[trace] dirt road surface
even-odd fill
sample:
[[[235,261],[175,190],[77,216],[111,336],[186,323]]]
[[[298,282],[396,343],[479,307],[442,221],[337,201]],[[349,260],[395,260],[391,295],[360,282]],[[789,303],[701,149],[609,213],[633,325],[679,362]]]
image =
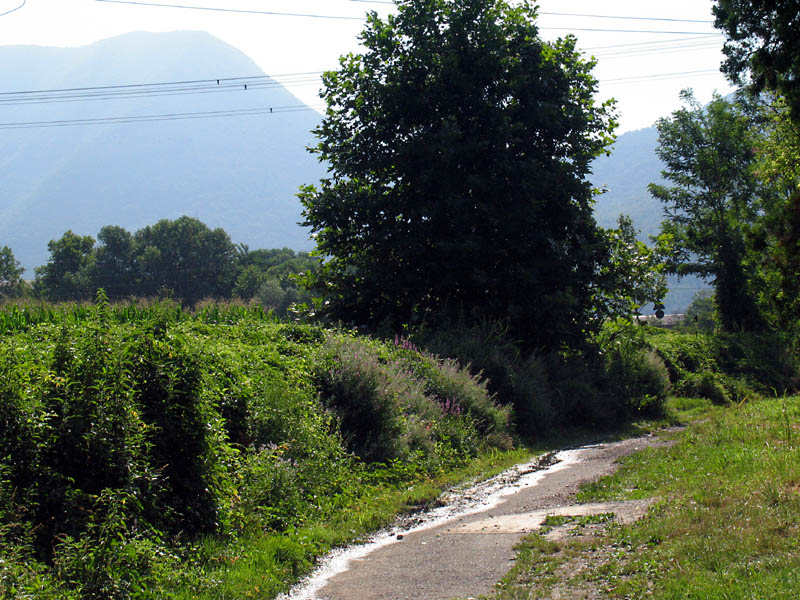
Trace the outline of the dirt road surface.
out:
[[[369,543],[352,547],[331,555],[309,579],[281,600],[446,600],[459,597],[466,598],[488,593],[512,566],[515,544],[525,535],[537,529],[547,515],[575,515],[613,512],[618,520],[627,521],[640,517],[646,512],[647,503],[604,503],[593,505],[575,505],[574,497],[580,485],[612,472],[618,458],[646,447],[663,443],[655,435],[616,442],[597,444],[560,452],[546,460],[544,468],[536,462],[519,466],[475,487],[454,492],[443,507],[422,515],[416,515],[390,530],[381,532]]]

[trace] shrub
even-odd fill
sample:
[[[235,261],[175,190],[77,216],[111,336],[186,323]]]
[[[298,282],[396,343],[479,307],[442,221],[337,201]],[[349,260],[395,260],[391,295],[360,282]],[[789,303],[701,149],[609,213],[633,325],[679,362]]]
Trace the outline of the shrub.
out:
[[[378,352],[371,346],[357,339],[340,335],[331,337],[323,347],[315,371],[315,379],[321,391],[325,404],[335,411],[339,419],[342,435],[348,448],[363,460],[381,462],[396,459],[407,459],[415,449],[432,450],[432,440],[423,434],[417,426],[420,419],[429,422],[441,414],[441,409],[425,395],[423,386],[410,372],[399,365],[382,364]]]
[[[427,351],[439,356],[454,359],[460,364],[466,366],[473,376],[483,381],[489,393],[502,405],[513,407],[513,418],[518,432],[529,436],[542,433],[549,429],[557,420],[552,391],[543,361],[534,354],[523,356],[517,344],[509,339],[507,329],[502,323],[495,321],[485,321],[477,325],[467,326],[457,323],[434,331],[422,328],[414,332],[413,339]]]
[[[704,398],[711,400],[715,404],[720,405],[730,403],[730,397],[723,383],[723,378],[718,374],[708,371],[704,371],[700,373],[688,373],[681,382],[678,391],[685,396]]]
[[[654,350],[640,347],[632,340],[621,340],[604,349],[604,364],[608,390],[618,403],[622,412],[630,415],[638,413],[654,416],[661,414],[670,389],[670,381],[668,372],[664,362]]]

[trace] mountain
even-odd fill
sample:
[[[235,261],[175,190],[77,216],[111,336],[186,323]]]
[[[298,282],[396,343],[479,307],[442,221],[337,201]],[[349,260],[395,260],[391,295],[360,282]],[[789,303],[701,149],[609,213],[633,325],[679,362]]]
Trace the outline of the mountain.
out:
[[[227,231],[235,243],[246,243],[252,248],[290,247],[301,251],[313,247],[304,228],[299,227],[301,207],[295,195],[300,185],[317,181],[326,171],[305,148],[314,140],[310,132],[321,119],[313,110],[244,116],[131,123],[11,129],[2,124],[295,106],[301,101],[267,77],[260,85],[217,93],[161,95],[150,94],[106,100],[12,104],[0,93],[0,218],[0,246],[8,245],[32,277],[32,269],[48,260],[47,241],[60,237],[68,228],[82,235],[96,235],[103,225],[120,225],[132,231],[162,219],[189,215]],[[255,63],[240,51],[203,32],[132,33],[79,48],[0,46],[0,92],[10,92],[265,76]]]
[[[94,237],[104,225],[119,225],[133,231],[162,219],[186,215],[198,218],[212,228],[223,227],[234,241],[255,248],[289,247],[301,251],[313,248],[306,229],[299,226],[301,207],[295,195],[300,185],[317,182],[326,170],[305,148],[315,140],[310,132],[321,120],[313,110],[231,117],[75,126],[8,128],[8,124],[299,106],[302,102],[263,73],[245,54],[204,32],[132,33],[78,48],[0,46],[0,246],[8,245],[32,278],[33,268],[48,261],[47,241],[61,237],[66,230]],[[620,135],[610,157],[599,157],[593,165],[592,184],[609,190],[598,198],[594,213],[601,226],[613,227],[620,212],[630,215],[644,238],[656,233],[662,216],[661,205],[647,193],[647,183],[660,180],[661,163],[655,154],[657,131],[652,127]],[[37,94],[26,94],[25,104],[9,92],[208,80],[261,76],[261,84],[223,92],[165,95],[170,86],[163,86],[158,94],[120,95],[131,88],[118,88],[116,99],[85,100],[92,90],[78,89],[81,100],[32,103]],[[674,290],[665,303],[669,312],[683,312],[701,283],[687,278],[671,284]]]
[[[610,156],[601,156],[594,161],[591,179],[594,186],[608,190],[598,197],[595,207],[595,217],[599,225],[606,227],[615,227],[619,214],[626,214],[631,217],[634,225],[640,232],[640,239],[647,242],[651,236],[658,233],[663,216],[662,204],[650,195],[647,188],[649,183],[664,183],[661,173],[663,166],[655,151],[658,144],[658,133],[655,126],[622,134],[617,138]],[[664,300],[667,313],[684,313],[696,292],[709,288],[708,284],[695,277],[668,277],[668,283],[670,290]],[[652,309],[648,308],[642,312],[646,314]]]

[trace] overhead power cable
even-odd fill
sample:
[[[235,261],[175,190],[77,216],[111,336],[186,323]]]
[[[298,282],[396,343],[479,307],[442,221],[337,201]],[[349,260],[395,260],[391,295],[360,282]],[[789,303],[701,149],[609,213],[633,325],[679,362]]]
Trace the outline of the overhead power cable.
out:
[[[146,84],[138,84],[45,90],[33,90],[18,92],[0,92],[0,105],[19,105],[70,102],[92,100],[123,99],[129,98],[171,96],[189,94],[193,95],[224,92],[261,90],[281,87],[285,88],[319,83],[321,72],[311,72],[279,77],[259,76]]]
[[[669,79],[677,77],[682,77],[688,75],[705,75],[714,73],[718,74],[720,73],[719,69],[706,69],[702,70],[686,71],[681,72],[665,73],[626,77],[610,79],[600,80],[600,83],[605,84],[614,84],[626,82],[641,82],[665,79]]]
[[[289,106],[267,107],[198,112],[174,113],[133,116],[80,119],[7,123],[0,123],[0,130],[63,127],[85,125],[100,125],[163,121],[232,117],[241,116],[264,115],[277,113],[304,112],[324,108],[305,105],[293,105]]]
[[[688,19],[660,17],[627,16],[619,15],[611,15],[545,11],[537,11],[537,15],[558,16],[589,18],[596,18],[618,20],[635,20],[644,21],[667,22],[693,23],[702,24],[713,24],[714,20],[704,19]],[[395,0],[345,0],[351,2],[355,2],[369,4],[392,5],[396,5]]]
[[[28,0],[22,0],[21,4],[18,6],[12,9],[5,11],[7,12],[0,13],[0,17],[5,16],[19,10],[24,7],[27,1]]]
[[[300,17],[311,18],[362,21],[366,19],[362,16],[324,15],[320,14],[302,13],[295,13],[275,11],[252,10],[215,7],[204,7],[189,5],[171,4],[151,2],[141,2],[134,0],[94,0],[98,2],[156,7],[205,11],[228,13],[247,14],[254,14],[278,16]]]
[[[585,51],[602,50],[620,48],[632,48],[644,46],[667,44],[687,42],[693,42],[697,41],[695,37],[683,37],[679,38],[675,38],[670,40],[654,40],[642,42],[634,42],[588,47],[582,49]],[[720,38],[722,35],[720,32]]]
[[[230,8],[213,7],[155,2],[145,2],[137,0],[94,0],[100,2],[141,6],[230,13],[271,15],[272,16],[280,16],[363,21],[367,19],[363,16],[327,15],[311,13],[301,13]],[[557,30],[628,33],[676,34],[687,35],[719,35],[718,33],[683,31],[644,30],[626,29],[555,27],[539,27],[540,30]],[[711,21],[668,19],[645,17],[628,17],[604,15],[593,15],[574,13],[539,13],[544,14],[594,18],[627,19],[657,21],[697,23],[711,23]],[[373,2],[382,4],[385,2]]]

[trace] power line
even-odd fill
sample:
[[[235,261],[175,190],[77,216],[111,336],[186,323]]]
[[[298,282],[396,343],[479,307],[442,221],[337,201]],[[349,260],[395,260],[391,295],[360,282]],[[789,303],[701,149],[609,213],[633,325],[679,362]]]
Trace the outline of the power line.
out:
[[[641,82],[664,79],[668,79],[676,77],[681,77],[687,75],[699,75],[715,73],[719,74],[721,72],[717,69],[706,69],[704,70],[699,70],[645,75],[617,78],[613,79],[601,80],[600,83],[607,84],[614,84],[626,82]]]
[[[675,38],[671,40],[655,40],[643,42],[639,42],[616,44],[600,46],[589,47],[582,49],[586,51],[619,48],[631,48],[641,46],[666,44],[690,41],[696,41],[696,38],[692,37],[683,37],[681,38]],[[723,36],[720,32],[719,37]]]
[[[124,4],[140,6],[232,13],[298,17],[325,19],[352,20],[364,21],[366,17],[360,16],[327,15],[307,13],[294,13],[279,11],[270,11],[213,7],[204,7],[192,5],[171,4],[156,2],[144,2],[136,0],[94,0],[98,2]],[[642,30],[628,29],[586,28],[559,27],[539,27],[540,30],[556,30],[625,33],[676,34],[685,35],[719,35],[719,33],[684,31]],[[618,19],[629,19],[654,21],[712,23],[709,21],[704,21],[654,18],[646,17],[629,17],[602,15],[586,15],[575,13],[540,13],[545,14],[584,17]],[[372,2],[382,4],[385,2]]]
[[[65,120],[10,123],[0,123],[0,130],[63,127],[86,125],[100,125],[179,120],[261,115],[268,114],[311,111],[321,107],[316,107],[305,105],[291,105],[289,106],[267,107],[198,112],[174,113],[148,115]]]
[[[304,13],[294,13],[275,11],[267,11],[223,8],[219,7],[203,7],[187,5],[171,4],[151,2],[143,2],[132,0],[94,0],[98,2],[124,4],[142,6],[206,11],[243,14],[255,14],[277,16],[299,17],[325,19],[350,20],[365,21],[364,17],[333,15],[327,15]]]
[[[715,21],[707,20],[701,20],[654,17],[622,16],[603,15],[595,14],[565,13],[561,12],[548,12],[542,11],[537,13],[538,15],[561,16],[579,17],[586,18],[594,18],[620,20],[632,20],[645,21],[668,22],[693,23],[706,24],[713,24]]]
[[[693,23],[702,24],[713,24],[714,20],[687,19],[675,18],[610,15],[544,11],[537,11],[537,15],[558,16],[589,18],[596,18],[618,20],[634,20],[645,21],[668,22]],[[393,0],[345,0],[351,2],[356,2],[369,4],[396,5]]]
[[[125,84],[119,85],[99,86],[64,88],[51,89],[29,90],[13,92],[0,92],[0,98],[4,95],[19,94],[32,94],[56,92],[70,92],[100,90],[108,90],[170,85],[185,85],[216,82],[240,82],[246,80],[269,79],[276,79],[299,76],[320,74],[322,71],[312,71],[308,72],[304,72],[276,75],[272,76],[262,75],[222,78],[216,78],[148,83]]]
[[[22,3],[18,6],[17,7],[2,13],[0,13],[0,17],[5,16],[19,10],[24,7],[27,1],[28,0],[22,0]]]
[[[705,37],[706,36],[717,36],[721,34],[714,32],[673,31],[663,30],[649,30],[627,29],[592,28],[562,27],[538,27],[539,30],[583,31],[592,32],[623,33],[636,33],[659,34],[684,35],[689,35]],[[111,1],[109,0],[101,0],[104,1]]]
[[[190,94],[194,95],[224,92],[260,90],[283,87],[285,88],[320,83],[320,72],[281,76],[282,81],[266,76],[259,76],[177,82],[165,82],[153,84],[135,84],[115,86],[100,86],[81,88],[70,88],[58,90],[34,90],[19,92],[0,92],[0,105],[15,105],[44,104],[82,101],[170,96]]]

